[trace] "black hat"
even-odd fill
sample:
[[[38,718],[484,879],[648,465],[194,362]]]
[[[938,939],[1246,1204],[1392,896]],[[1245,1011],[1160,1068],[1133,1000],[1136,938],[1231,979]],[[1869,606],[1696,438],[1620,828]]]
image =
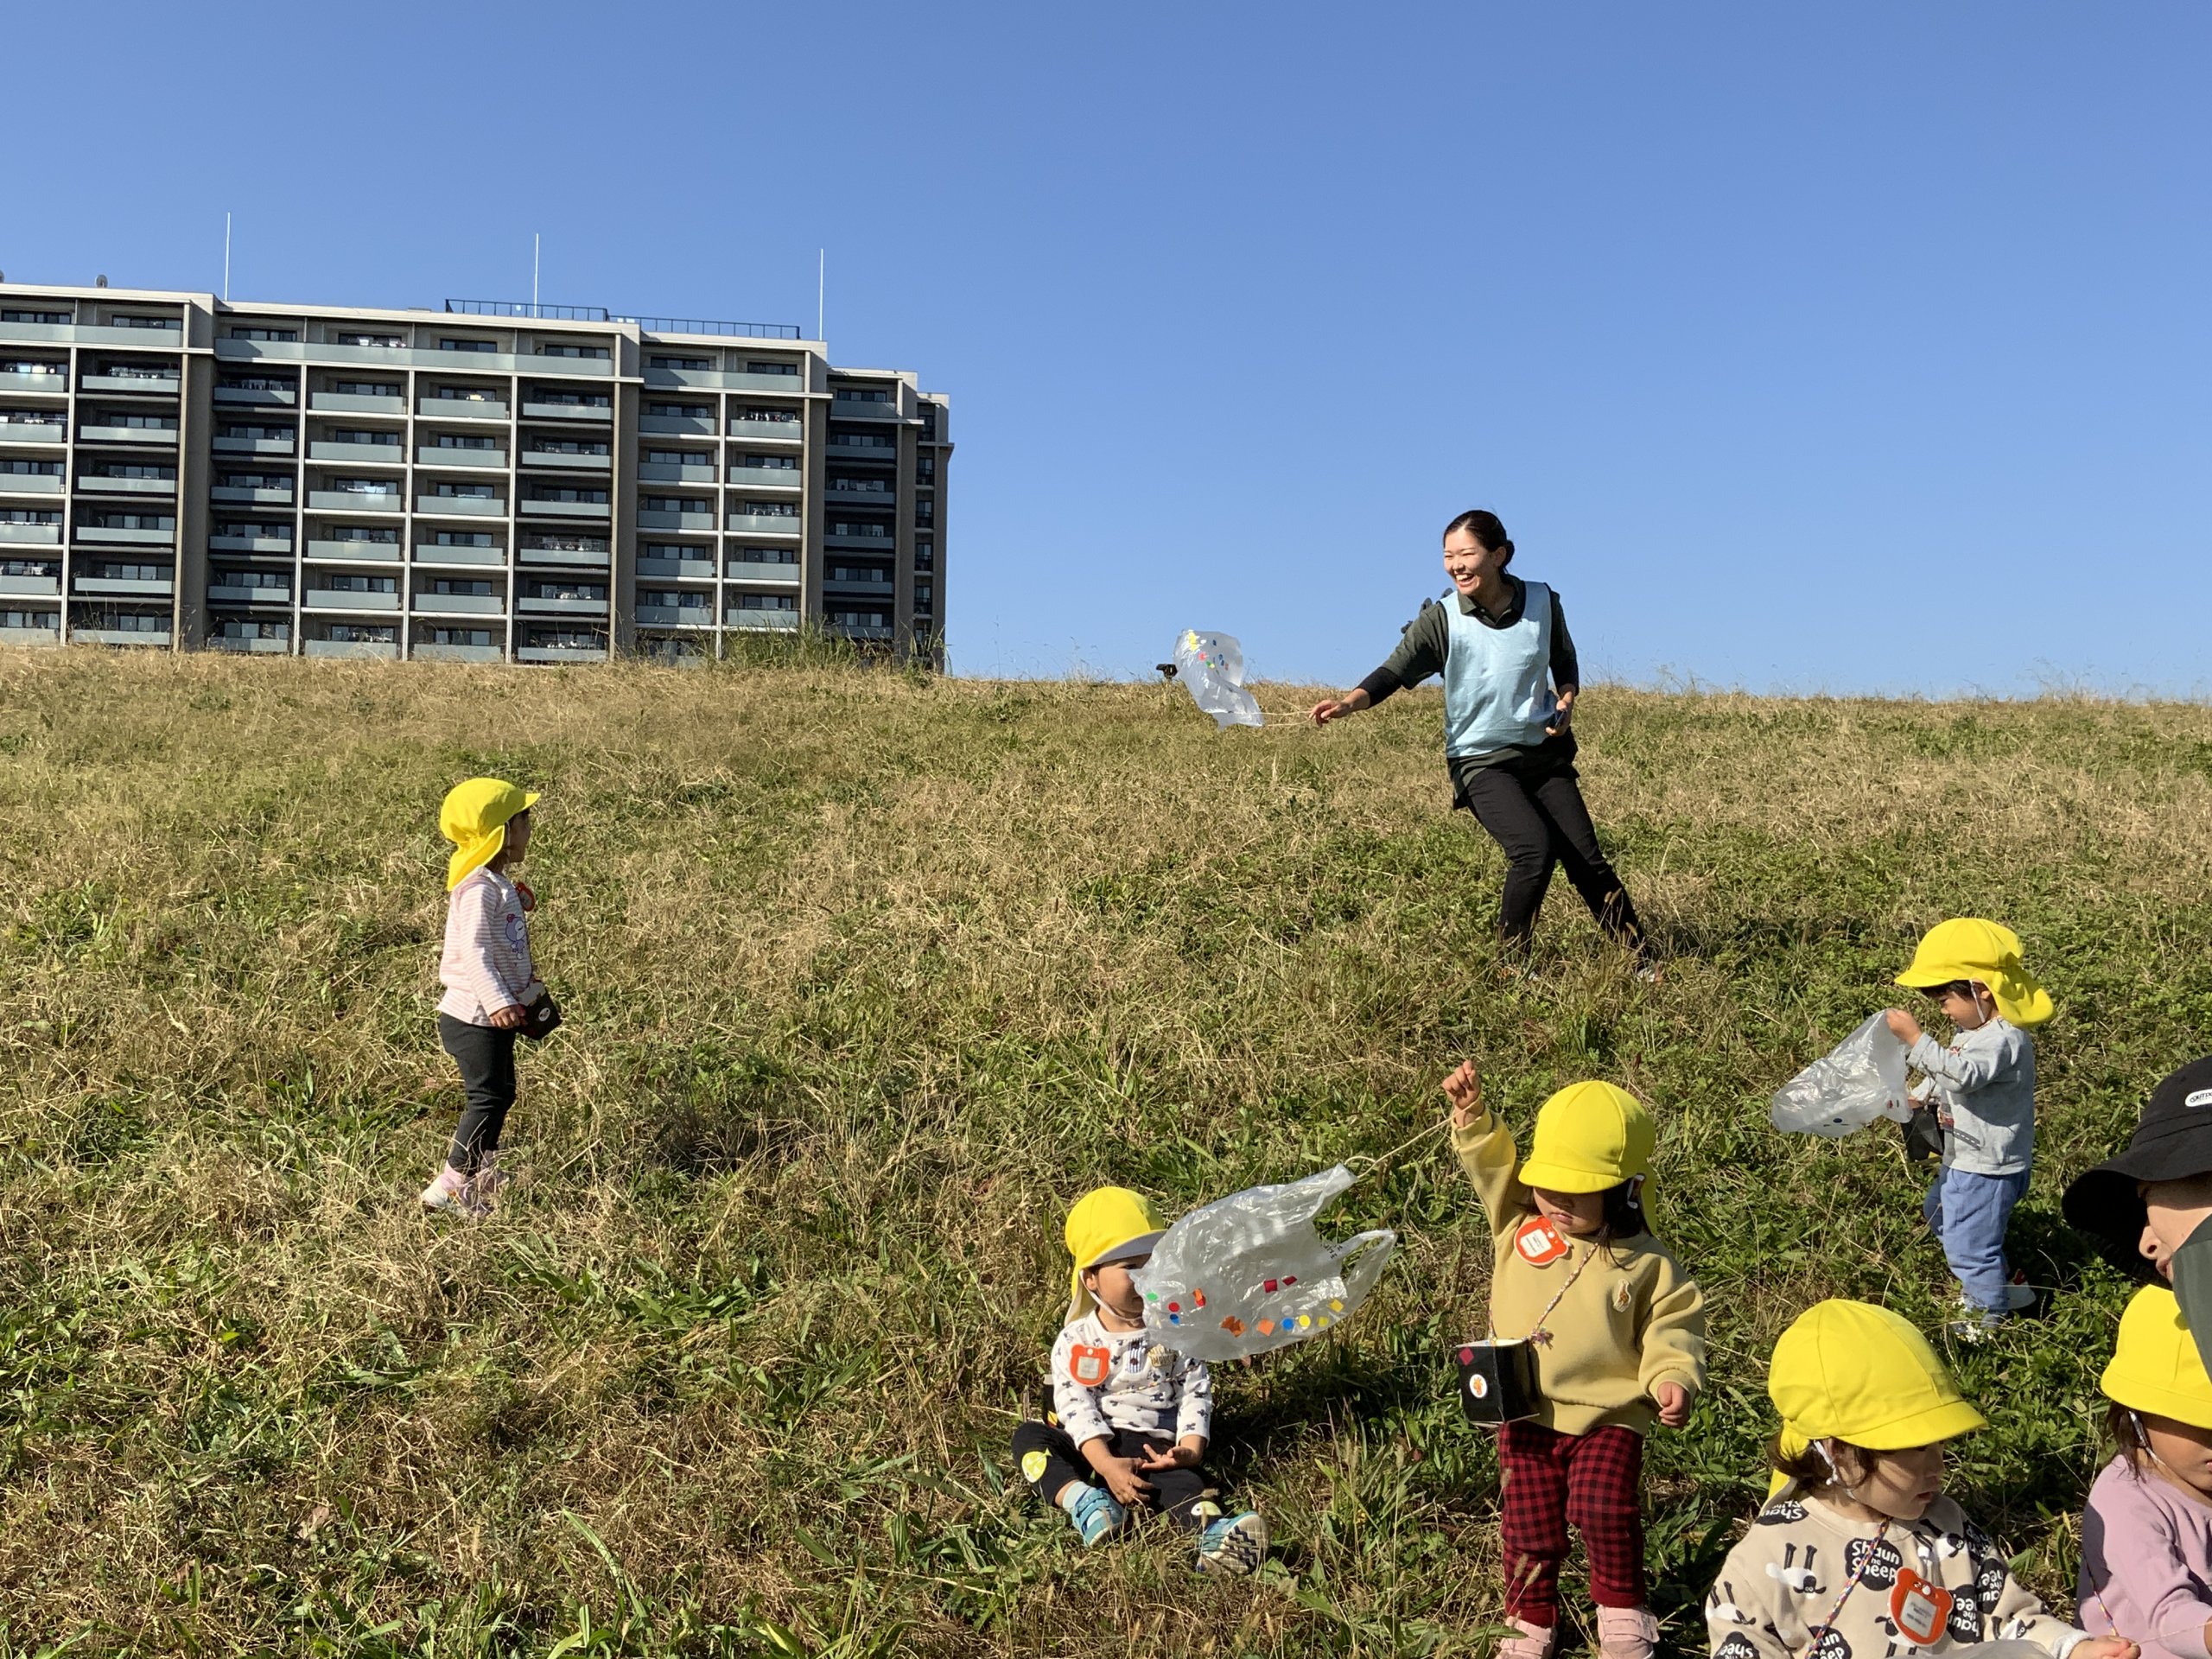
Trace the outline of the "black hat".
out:
[[[2157,1273],[2139,1249],[2148,1216],[2137,1184],[2212,1175],[2212,1055],[2185,1064],[2159,1084],[2146,1103],[2129,1145],[2121,1154],[2074,1179],[2063,1195],[2063,1215],[2070,1224],[2092,1236],[2112,1262],[2139,1279],[2155,1280]]]

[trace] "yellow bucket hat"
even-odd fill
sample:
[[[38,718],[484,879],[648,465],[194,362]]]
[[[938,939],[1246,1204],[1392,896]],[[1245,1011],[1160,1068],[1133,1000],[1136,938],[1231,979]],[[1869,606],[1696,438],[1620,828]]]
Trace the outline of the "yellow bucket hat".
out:
[[[2113,1356],[2101,1377],[2101,1391],[2120,1405],[2202,1428],[2212,1428],[2212,1382],[2174,1294],[2162,1285],[2139,1289],[2122,1315]]]
[[[532,806],[542,798],[501,779],[479,777],[468,779],[449,790],[441,804],[439,820],[441,833],[456,846],[448,863],[448,888],[451,892],[472,872],[486,864],[504,848],[507,823]]]
[[[1552,1095],[1538,1110],[1529,1157],[1518,1173],[1523,1185],[1570,1194],[1600,1192],[1648,1173],[1656,1144],[1656,1130],[1649,1115],[1639,1101],[1622,1089],[1604,1082],[1586,1081],[1573,1084]]]
[[[1891,1310],[1857,1301],[1837,1299],[1821,1301],[1799,1316],[1777,1340],[1771,1359],[1767,1391],[1782,1419],[1779,1452],[1793,1459],[1815,1441],[1834,1438],[1872,1451],[1896,1451],[1923,1446],[1986,1427],[1986,1418],[1960,1395],[1946,1368],[1918,1331]],[[1769,1497],[1781,1491],[1788,1480],[1777,1471]]]
[[[1151,1199],[1126,1187],[1106,1186],[1085,1193],[1071,1208],[1065,1226],[1065,1239],[1074,1262],[1069,1320],[1083,1319],[1096,1305],[1082,1281],[1084,1269],[1148,1255],[1166,1227]]]
[[[2040,1025],[2051,1018],[2056,1009],[2049,995],[2023,965],[2021,942],[2012,930],[1983,918],[1947,919],[1929,931],[1918,943],[1912,963],[1894,982],[1899,985],[1924,989],[1959,981],[1979,982],[1989,990],[2001,1015],[2012,1024],[2023,1027]]]

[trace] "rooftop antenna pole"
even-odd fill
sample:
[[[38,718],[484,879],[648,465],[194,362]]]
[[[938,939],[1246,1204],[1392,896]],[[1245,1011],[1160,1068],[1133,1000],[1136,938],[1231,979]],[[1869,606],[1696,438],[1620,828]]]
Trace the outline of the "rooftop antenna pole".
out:
[[[826,296],[826,249],[818,251],[817,314],[817,340],[825,339],[823,316]]]
[[[533,262],[532,316],[537,316],[539,309],[539,276],[541,234],[533,232]]]
[[[223,300],[228,302],[231,275],[232,213],[226,210],[224,255]]]

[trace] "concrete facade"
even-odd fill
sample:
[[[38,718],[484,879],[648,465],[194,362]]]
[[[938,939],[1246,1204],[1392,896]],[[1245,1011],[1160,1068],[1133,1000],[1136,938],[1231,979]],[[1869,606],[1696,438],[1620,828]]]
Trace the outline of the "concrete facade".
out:
[[[549,663],[603,660],[620,652],[709,658],[804,625],[900,655],[943,659],[949,407],[906,372],[838,369],[794,327],[614,316],[595,309],[448,301],[443,311],[234,305],[200,293],[0,285],[0,644],[92,644],[295,655]]]

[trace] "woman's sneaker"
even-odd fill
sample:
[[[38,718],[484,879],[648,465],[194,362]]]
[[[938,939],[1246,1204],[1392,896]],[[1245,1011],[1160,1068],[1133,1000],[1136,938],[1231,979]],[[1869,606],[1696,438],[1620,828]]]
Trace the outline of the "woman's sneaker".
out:
[[[1126,1525],[1129,1512],[1103,1488],[1086,1486],[1064,1506],[1085,1547],[1094,1546]]]
[[[1249,1510],[1215,1520],[1207,1524],[1199,1537],[1198,1569],[1242,1576],[1255,1572],[1265,1558],[1268,1544],[1268,1530],[1262,1517]]]

